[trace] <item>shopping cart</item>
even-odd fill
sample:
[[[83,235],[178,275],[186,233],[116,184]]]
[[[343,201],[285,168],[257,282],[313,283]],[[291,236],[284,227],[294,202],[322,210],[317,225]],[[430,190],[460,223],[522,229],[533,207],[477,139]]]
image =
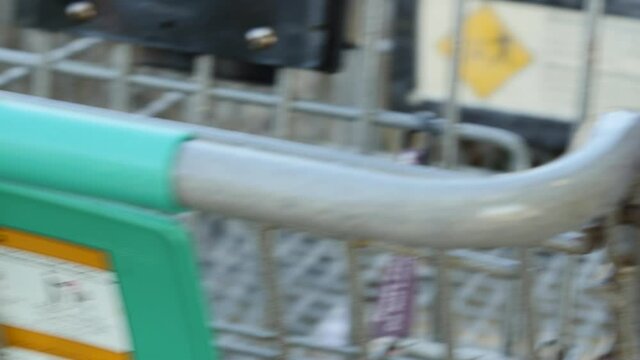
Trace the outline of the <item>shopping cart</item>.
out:
[[[365,0],[360,12],[362,28],[359,48],[351,53],[341,74],[329,76],[291,69],[279,69],[274,88],[214,78],[215,57],[206,55],[195,58],[192,73],[151,68],[135,63],[136,46],[10,27],[0,33],[0,86],[5,90],[68,102],[43,104],[130,121],[193,131],[199,139],[184,147],[176,174],[181,201],[195,211],[183,217],[196,233],[202,284],[215,315],[211,325],[217,334],[217,345],[226,359],[635,359],[640,357],[638,308],[637,229],[640,218],[634,193],[636,157],[640,130],[635,114],[614,112],[597,123],[593,134],[578,150],[541,169],[494,177],[495,170],[471,167],[457,145],[460,140],[493,145],[508,155],[504,171],[523,171],[531,166],[530,151],[520,136],[504,130],[459,122],[458,86],[463,2],[458,0],[449,98],[444,121],[434,114],[414,114],[383,110],[378,100],[383,81],[378,40],[383,34],[385,6],[381,0]],[[397,257],[415,259],[416,283],[415,317],[405,338],[373,338],[371,322],[385,270]],[[441,158],[429,161],[450,169],[400,165],[392,161],[403,149],[403,137],[408,131],[418,132],[420,145],[442,149]],[[579,118],[587,118],[593,58],[586,56]],[[585,47],[593,48],[595,34],[589,31]],[[21,101],[40,103],[32,98],[3,94]],[[593,5],[589,17],[595,22],[599,6]],[[136,114],[131,116],[98,107]],[[214,167],[225,166],[224,175]]]

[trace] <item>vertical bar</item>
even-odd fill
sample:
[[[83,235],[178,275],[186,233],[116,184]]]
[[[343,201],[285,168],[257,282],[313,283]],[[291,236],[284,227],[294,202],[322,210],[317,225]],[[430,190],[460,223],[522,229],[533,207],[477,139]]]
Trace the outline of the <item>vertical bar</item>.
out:
[[[283,360],[287,359],[287,348],[285,338],[285,330],[282,321],[282,311],[279,287],[277,259],[275,257],[275,239],[277,230],[267,226],[263,226],[260,231],[258,241],[262,271],[262,281],[264,288],[266,298],[264,312],[264,323],[266,328],[276,332],[278,345],[280,349],[280,353],[277,359]]]
[[[517,285],[515,280],[509,279],[511,280],[507,280],[505,291],[511,295],[506,298],[506,307],[502,321],[502,332],[503,336],[502,351],[505,356],[512,357],[514,354],[514,347],[517,337],[516,335],[518,326],[517,320],[519,315],[518,312],[518,307],[517,300],[519,296],[519,288]]]
[[[213,86],[213,76],[215,64],[214,56],[206,55],[195,57],[192,77],[197,85],[197,90],[190,96],[186,102],[186,120],[191,123],[202,124],[205,122],[208,114],[209,104],[209,97],[207,94],[208,90]]]
[[[338,74],[329,77],[330,81],[330,88],[329,86],[330,95],[329,100],[338,105],[354,105],[356,94],[354,90],[354,84],[357,84],[360,67],[358,62],[360,53],[356,50],[349,50],[344,52],[342,60],[342,71]],[[355,126],[351,122],[336,120],[331,121],[331,143],[341,148],[347,148],[353,145],[355,137]]]
[[[273,129],[273,135],[278,138],[289,139],[293,137],[294,131],[291,115],[291,108],[295,86],[295,73],[293,70],[285,69],[280,69],[277,74],[277,80],[276,91],[279,97],[279,101],[275,110],[275,121]]]
[[[438,250],[435,255],[437,260],[437,286],[436,309],[434,325],[435,327],[434,332],[436,341],[445,343],[446,347],[446,355],[445,359],[450,360],[454,360],[455,340],[453,334],[454,328],[452,308],[452,299],[451,288],[450,269],[447,252],[443,250]]]
[[[130,86],[128,82],[128,77],[132,70],[133,54],[133,50],[132,46],[124,44],[116,44],[111,51],[111,59],[112,65],[116,70],[117,74],[115,78],[111,81],[109,89],[109,107],[116,110],[127,111],[131,108],[131,97]]]
[[[363,152],[369,152],[373,150],[374,146],[372,139],[374,127],[373,121],[378,105],[380,80],[379,82],[380,62],[380,54],[377,48],[377,44],[382,36],[382,30],[384,11],[386,4],[383,0],[364,0],[362,12],[362,45],[359,74],[357,100],[361,113],[356,120],[354,139],[355,145]]]
[[[524,334],[524,359],[533,359],[535,355],[535,343],[537,328],[535,321],[533,304],[532,299],[533,278],[531,272],[531,259],[532,255],[529,249],[524,248],[519,250],[519,256],[521,263],[520,271],[521,281],[522,327]]]
[[[635,272],[637,271],[637,265],[618,269],[616,279],[620,285],[620,298],[621,302],[619,312],[618,324],[619,328],[619,351],[621,359],[638,359],[640,356],[640,341],[637,336],[638,332],[638,321],[637,314],[639,305],[637,291],[638,292]]]
[[[361,351],[358,355],[354,356],[355,359],[366,360],[366,351],[367,335],[365,319],[364,298],[364,291],[361,276],[360,266],[358,256],[358,251],[362,245],[359,242],[353,241],[346,242],[346,246],[348,266],[348,275],[350,306],[350,317],[351,323],[350,336],[352,344],[358,346]]]
[[[51,34],[41,31],[29,31],[29,38],[33,43],[34,49],[40,56],[40,60],[36,67],[31,79],[31,90],[32,94],[42,97],[50,97],[52,88],[52,74],[50,61],[51,61],[49,52],[52,47],[52,43]]]
[[[573,328],[573,322],[575,302],[575,290],[574,279],[576,275],[576,271],[578,264],[578,258],[574,255],[565,255],[565,261],[561,289],[561,301],[559,311],[559,343],[563,351],[568,349],[572,346]]]
[[[9,40],[12,34],[11,35],[10,27],[14,25],[15,21],[14,17],[15,11],[16,0],[0,0],[0,45],[4,46],[8,45]]]
[[[463,29],[464,10],[465,6],[464,0],[453,0],[454,5],[452,21],[454,26],[452,48],[452,56],[449,69],[449,80],[448,99],[446,104],[445,113],[446,120],[442,140],[442,145],[443,163],[445,167],[451,168],[455,167],[458,161],[458,136],[456,127],[460,120],[459,95],[459,88],[460,66],[462,61]]]
[[[583,37],[583,42],[581,52],[581,58],[582,62],[579,75],[578,90],[578,97],[575,129],[583,122],[589,117],[590,103],[593,91],[593,78],[598,46],[598,33],[599,17],[603,14],[605,2],[604,0],[588,0],[586,10]]]
[[[615,302],[617,309],[617,317],[618,337],[616,346],[617,352],[621,359],[640,359],[640,338],[638,334],[640,330],[640,276],[639,272],[640,264],[636,261],[640,259],[640,233],[637,227],[619,225],[615,240],[610,241],[610,245],[614,244],[609,251],[615,265],[615,281],[618,286]]]

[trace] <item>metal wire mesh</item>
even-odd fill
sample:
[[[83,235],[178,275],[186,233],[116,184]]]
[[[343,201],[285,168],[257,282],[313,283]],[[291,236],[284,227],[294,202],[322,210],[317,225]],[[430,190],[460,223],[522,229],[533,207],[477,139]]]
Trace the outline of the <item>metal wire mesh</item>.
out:
[[[318,348],[341,348],[345,354],[355,350],[350,340],[349,257],[345,243],[282,230],[273,248],[280,293],[280,307],[287,309],[282,315],[282,325],[292,342],[302,336]],[[574,358],[589,354],[602,353],[612,345],[614,327],[606,302],[591,293],[596,279],[607,259],[602,251],[580,256],[541,250],[533,252],[531,260],[532,281],[531,290],[538,327],[538,339],[548,353],[562,341],[570,341]],[[509,333],[518,327],[517,304],[522,296],[519,288],[522,284],[517,251],[510,249],[497,249],[484,252],[461,250],[451,252],[450,257],[464,264],[451,270],[452,293],[450,299],[458,346],[487,358],[508,352],[517,335]],[[216,325],[222,336],[234,326],[266,330],[271,309],[267,306],[264,274],[260,262],[259,225],[213,216],[203,216],[199,221],[201,262],[207,291],[216,314]],[[417,339],[433,339],[429,342],[408,345],[407,352],[416,354],[420,358],[439,358],[444,355],[436,340],[439,331],[435,317],[437,311],[438,267],[433,252],[402,249],[422,259],[419,268],[418,315],[411,331]],[[379,282],[385,267],[394,254],[384,247],[369,245],[359,250],[360,278],[363,291],[362,307],[369,317],[377,299]],[[233,335],[228,342],[251,343],[256,334]],[[473,270],[479,266],[486,266],[484,273]],[[570,329],[563,329],[565,322],[571,323]],[[305,353],[301,358],[309,358],[311,354]],[[325,352],[317,358],[327,358]]]

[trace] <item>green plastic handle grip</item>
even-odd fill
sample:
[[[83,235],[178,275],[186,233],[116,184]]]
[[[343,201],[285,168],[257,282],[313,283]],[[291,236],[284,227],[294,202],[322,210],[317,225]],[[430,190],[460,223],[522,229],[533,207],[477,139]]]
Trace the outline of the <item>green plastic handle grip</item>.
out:
[[[173,190],[172,170],[175,164],[177,151],[181,143],[193,137],[189,132],[110,120],[106,117],[89,113],[71,111],[55,107],[49,108],[42,104],[19,101],[0,97],[0,179],[13,182],[98,198],[111,200],[164,211],[175,211],[179,209]]]

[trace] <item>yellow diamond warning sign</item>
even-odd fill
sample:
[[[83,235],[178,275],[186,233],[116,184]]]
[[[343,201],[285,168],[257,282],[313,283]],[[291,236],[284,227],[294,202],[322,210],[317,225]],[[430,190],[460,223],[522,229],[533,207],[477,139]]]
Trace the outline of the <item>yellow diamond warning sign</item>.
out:
[[[460,71],[462,80],[467,83],[478,97],[485,98],[491,95],[507,81],[528,65],[531,60],[531,56],[525,47],[517,41],[500,20],[498,16],[490,6],[482,6],[469,15],[465,21],[463,31],[462,61]],[[450,56],[452,52],[452,46],[453,40],[451,34],[439,43],[439,49],[445,55]]]

